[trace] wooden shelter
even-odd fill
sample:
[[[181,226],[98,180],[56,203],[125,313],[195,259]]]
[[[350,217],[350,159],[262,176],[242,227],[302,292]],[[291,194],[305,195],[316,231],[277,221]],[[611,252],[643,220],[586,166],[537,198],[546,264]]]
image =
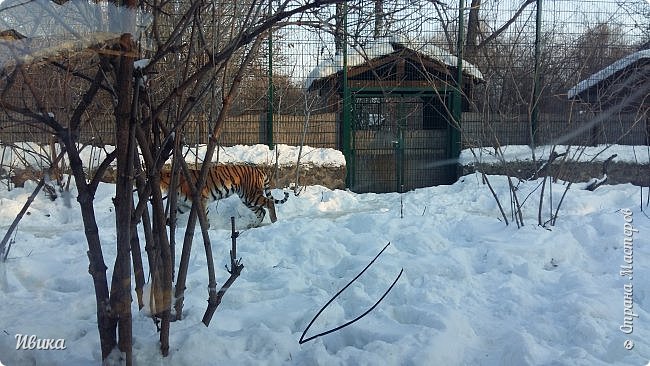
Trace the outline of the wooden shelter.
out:
[[[590,76],[576,85],[568,91],[568,99],[583,103],[588,111],[596,115],[605,113],[609,114],[603,123],[621,122],[615,117],[623,114],[634,116],[627,119],[633,122],[627,126],[622,126],[622,135],[631,134],[645,135],[645,144],[650,144],[650,49],[642,49],[619,60]],[[593,134],[601,133],[604,125],[600,124],[595,126]]]
[[[470,110],[468,101],[474,86],[483,80],[480,71],[473,65],[462,60],[462,104],[454,105],[453,94],[456,89],[458,73],[458,61],[456,57],[433,45],[391,40],[379,41],[365,48],[366,52],[349,55],[347,61],[348,68],[346,76],[342,67],[342,60],[317,66],[307,78],[308,91],[319,95],[319,108],[329,108],[339,113],[341,129],[350,128],[351,141],[341,141],[340,146],[343,151],[346,144],[352,144],[351,153],[347,156],[349,188],[359,192],[376,192],[403,191],[421,187],[451,183],[457,179],[457,167],[455,160],[460,142],[460,136],[453,117]],[[350,96],[347,107],[344,96],[346,87]],[[346,107],[351,112],[345,113]]]
[[[569,99],[588,104],[591,110],[600,111],[616,108],[625,113],[635,113],[640,109],[647,110],[650,106],[650,49],[645,49],[633,53],[619,60],[585,79],[569,90],[568,95]]]

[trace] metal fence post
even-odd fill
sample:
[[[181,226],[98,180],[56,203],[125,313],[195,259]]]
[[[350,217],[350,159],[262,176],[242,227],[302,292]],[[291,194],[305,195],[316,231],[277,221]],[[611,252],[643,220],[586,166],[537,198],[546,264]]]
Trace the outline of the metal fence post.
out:
[[[452,113],[455,124],[450,127],[450,138],[449,154],[451,159],[457,159],[460,154],[460,147],[461,139],[460,132],[462,113],[462,84],[463,62],[464,32],[463,33],[464,21],[464,14],[465,0],[459,0],[459,11],[457,47],[457,66],[456,86],[453,93]],[[455,169],[454,170],[454,175],[457,175]]]
[[[269,29],[268,38],[268,99],[267,110],[266,133],[266,142],[269,147],[272,151],[274,147],[273,134],[273,119],[274,107],[273,103],[274,99],[273,71],[273,48],[272,31],[273,30]],[[271,10],[271,6],[269,3],[269,11]]]
[[[350,189],[354,183],[354,174],[355,174],[353,150],[352,143],[352,134],[351,107],[352,100],[348,80],[348,67],[347,50],[348,46],[347,41],[347,2],[343,2],[343,29],[343,71],[342,75],[343,83],[343,118],[342,139],[343,144],[342,148],[346,163],[346,186]]]
[[[537,129],[538,125],[539,111],[540,87],[540,75],[541,49],[540,45],[541,39],[542,6],[542,0],[536,0],[536,17],[534,61],[535,61],[534,68],[534,78],[533,82],[534,84],[532,102],[530,140],[531,147],[534,149],[536,142]]]

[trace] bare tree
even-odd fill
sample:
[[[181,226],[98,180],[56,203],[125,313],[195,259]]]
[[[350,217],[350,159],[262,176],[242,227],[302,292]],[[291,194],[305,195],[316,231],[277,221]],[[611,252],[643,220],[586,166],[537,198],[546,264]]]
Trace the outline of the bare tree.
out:
[[[74,63],[79,53],[69,53],[49,58],[34,68],[30,62],[35,58],[16,41],[14,57],[6,62],[2,81],[1,109],[18,123],[29,123],[54,134],[64,149],[77,185],[79,203],[88,246],[89,270],[94,282],[100,340],[103,360],[118,358],[128,365],[132,364],[131,317],[131,274],[136,273],[136,291],[141,297],[143,281],[137,227],[142,224],[152,282],[152,313],[160,331],[161,353],[166,356],[169,351],[169,321],[181,319],[185,279],[195,223],[200,222],[208,259],[210,312],[216,307],[216,283],[205,214],[198,198],[189,216],[176,284],[176,313],[172,315],[173,257],[165,224],[165,208],[159,186],[160,169],[180,141],[191,116],[201,105],[216,104],[206,162],[210,162],[220,132],[238,89],[268,30],[289,20],[338,2],[338,0],[287,1],[273,2],[273,12],[268,12],[269,2],[255,0],[218,3],[200,0],[172,3],[167,2],[139,3],[132,1],[92,5],[81,2],[74,6],[92,11],[76,13],[85,21],[71,23],[62,14],[67,2],[38,2],[41,20],[36,16],[25,17],[34,21],[21,23],[20,18],[34,13],[21,7],[23,3],[8,3],[21,11],[13,25],[30,27],[29,36],[48,36],[54,41],[52,30],[61,28],[69,38],[77,42],[83,63]],[[117,254],[110,286],[94,210],[94,197],[99,182],[113,161],[117,164],[117,179],[114,203],[116,208]],[[116,147],[90,176],[80,156],[79,137],[91,119],[97,105],[111,106],[100,111],[114,120]],[[62,89],[40,87],[39,75],[52,71],[66,83]],[[56,103],[56,91],[71,87],[74,92],[65,103]],[[205,163],[193,195],[204,185],[210,163]],[[114,32],[112,38],[96,40],[92,36],[103,30]],[[144,32],[136,32],[135,24],[144,18],[150,19]],[[183,158],[175,157],[185,178],[191,181]],[[82,25],[94,25],[89,33],[81,33]],[[133,187],[137,188],[137,201],[133,201]],[[72,106],[64,111],[56,108],[66,105]]]

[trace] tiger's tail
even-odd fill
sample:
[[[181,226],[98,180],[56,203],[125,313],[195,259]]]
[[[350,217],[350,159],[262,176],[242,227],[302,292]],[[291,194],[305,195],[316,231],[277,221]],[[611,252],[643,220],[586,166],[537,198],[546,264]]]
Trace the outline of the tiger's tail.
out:
[[[274,204],[281,204],[285,203],[288,199],[289,198],[289,194],[288,192],[284,192],[284,198],[279,200],[274,198],[271,192],[270,188],[270,184],[268,176],[264,176],[264,194],[267,199],[272,200],[273,200]]]

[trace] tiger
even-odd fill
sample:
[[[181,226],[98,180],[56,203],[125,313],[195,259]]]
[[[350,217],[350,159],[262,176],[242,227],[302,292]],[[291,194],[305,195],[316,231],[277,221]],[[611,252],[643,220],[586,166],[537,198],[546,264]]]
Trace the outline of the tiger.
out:
[[[279,200],[272,197],[268,175],[255,166],[241,165],[214,165],[209,169],[205,185],[200,193],[205,207],[210,202],[226,198],[234,194],[238,195],[240,199],[255,215],[257,219],[253,226],[260,226],[266,214],[264,208],[268,209],[271,222],[276,222],[277,218],[275,210],[275,204],[284,204],[288,199],[290,193],[284,192],[284,198]],[[190,187],[185,179],[184,175],[179,173],[179,185],[177,191],[178,200],[177,209],[181,214],[186,212],[191,208],[192,200]],[[162,170],[160,182],[162,192],[168,192],[171,181],[171,170]],[[195,182],[200,174],[200,169],[190,169],[189,172]]]

